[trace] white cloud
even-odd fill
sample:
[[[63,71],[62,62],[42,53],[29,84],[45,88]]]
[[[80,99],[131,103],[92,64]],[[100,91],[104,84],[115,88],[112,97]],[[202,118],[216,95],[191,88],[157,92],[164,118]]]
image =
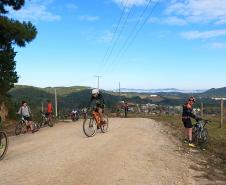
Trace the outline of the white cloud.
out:
[[[151,17],[148,22],[151,23],[165,24],[172,25],[182,26],[187,25],[187,21],[178,17],[174,16],[170,17],[168,17],[164,19],[163,18]]]
[[[120,6],[124,6],[128,7],[135,6],[142,6],[147,4],[149,0],[113,0],[113,2],[114,2]]]
[[[99,17],[97,16],[81,15],[83,16],[79,16],[79,20],[82,21],[88,21],[92,22],[93,21],[98,21],[99,19]]]
[[[76,4],[72,3],[67,3],[66,6],[66,8],[72,10],[76,10],[78,8]]]
[[[183,19],[173,16],[171,17],[167,17],[164,21],[164,23],[171,25],[179,25],[180,26],[188,24],[187,23],[187,21]]]
[[[104,32],[104,34],[100,37],[99,41],[101,42],[108,43],[112,42],[113,38],[113,33],[109,31],[108,31]]]
[[[167,15],[171,15],[178,16],[184,19],[188,22],[195,23],[210,23],[212,22],[216,24],[222,24],[226,23],[226,0],[175,0],[171,0],[169,6],[165,12]]]
[[[226,34],[226,29],[222,30],[218,30],[204,31],[203,32],[199,31],[190,31],[181,33],[181,36],[185,38],[190,40],[199,39],[204,39],[215,38],[221,36],[225,36]]]
[[[25,7],[18,11],[13,11],[15,10],[10,9],[10,13],[9,15],[23,21],[57,21],[61,19],[61,15],[57,15],[51,12],[47,9],[48,3],[50,3],[53,1],[51,0],[47,1],[37,0],[36,1],[29,3],[27,3]]]
[[[212,48],[217,49],[226,49],[226,43],[224,42],[215,42],[213,43],[212,44]]]

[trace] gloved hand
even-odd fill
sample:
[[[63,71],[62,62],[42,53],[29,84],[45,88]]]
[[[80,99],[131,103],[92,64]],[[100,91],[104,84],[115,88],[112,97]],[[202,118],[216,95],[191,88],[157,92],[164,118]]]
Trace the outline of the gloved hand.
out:
[[[196,122],[202,121],[201,120],[201,118],[197,117],[195,118]]]

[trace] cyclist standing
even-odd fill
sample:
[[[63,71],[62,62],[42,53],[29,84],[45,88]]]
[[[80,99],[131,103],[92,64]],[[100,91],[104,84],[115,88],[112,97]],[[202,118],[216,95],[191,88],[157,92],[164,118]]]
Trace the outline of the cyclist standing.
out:
[[[28,128],[30,127],[30,128],[33,134],[35,131],[35,129],[33,127],[31,115],[31,111],[29,106],[28,106],[26,101],[22,101],[22,104],[18,112],[18,114],[20,114],[24,119]]]
[[[89,107],[90,107],[91,104],[94,100],[96,104],[96,112],[98,112],[100,116],[100,120],[102,124],[104,122],[103,117],[103,113],[105,104],[104,99],[102,95],[99,90],[100,89],[94,89],[92,90],[92,94],[89,104],[88,108]]]
[[[191,118],[195,119],[197,122],[200,118],[197,117],[193,112],[193,105],[196,101],[194,97],[190,97],[187,101],[183,106],[182,121],[184,125],[185,129],[185,143],[189,143],[187,144],[191,147],[195,147],[195,146],[192,142],[192,127],[193,127],[192,123]]]
[[[53,108],[52,104],[50,100],[47,100],[47,104],[46,115],[47,118],[52,119],[53,112]]]

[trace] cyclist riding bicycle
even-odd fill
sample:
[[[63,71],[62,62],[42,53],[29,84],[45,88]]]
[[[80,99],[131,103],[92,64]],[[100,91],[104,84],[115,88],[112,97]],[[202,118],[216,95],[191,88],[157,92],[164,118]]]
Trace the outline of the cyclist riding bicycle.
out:
[[[80,119],[79,118],[79,114],[77,110],[75,109],[74,108],[71,112],[71,117],[73,121],[76,120]]]
[[[89,104],[88,108],[89,106],[90,108],[90,106],[94,100],[96,105],[95,109],[96,107],[95,111],[99,113],[100,117],[101,124],[102,123],[104,123],[103,114],[105,104],[104,99],[102,95],[99,90],[100,89],[94,89],[92,90],[92,94]]]
[[[187,101],[183,106],[182,121],[184,125],[185,129],[185,143],[189,143],[187,144],[191,147],[195,147],[195,146],[192,142],[192,127],[193,127],[192,123],[191,118],[196,119],[194,120],[199,121],[200,119],[200,118],[196,116],[193,112],[193,106],[192,108],[193,104],[197,101],[196,100],[194,97],[190,97]]]
[[[26,101],[22,101],[22,104],[18,112],[18,114],[22,116],[22,117],[25,121],[27,126],[27,129],[29,129],[29,126],[33,134],[35,131],[35,129],[33,127],[31,115],[31,111],[29,106],[28,106]]]

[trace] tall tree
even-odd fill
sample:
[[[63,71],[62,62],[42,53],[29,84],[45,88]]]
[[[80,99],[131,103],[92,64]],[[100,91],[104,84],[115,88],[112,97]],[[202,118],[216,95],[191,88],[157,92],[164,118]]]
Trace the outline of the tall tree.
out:
[[[31,42],[36,36],[37,35],[37,31],[34,25],[33,26],[31,22],[20,22],[16,20],[11,19],[6,16],[8,12],[5,7],[11,7],[15,10],[18,10],[24,6],[25,2],[24,0],[0,0],[0,95],[4,95],[11,89],[18,80],[18,76],[16,70],[15,72],[16,67],[16,63],[15,59],[16,53],[14,50],[14,46],[16,45],[20,47],[25,47],[27,43]]]

